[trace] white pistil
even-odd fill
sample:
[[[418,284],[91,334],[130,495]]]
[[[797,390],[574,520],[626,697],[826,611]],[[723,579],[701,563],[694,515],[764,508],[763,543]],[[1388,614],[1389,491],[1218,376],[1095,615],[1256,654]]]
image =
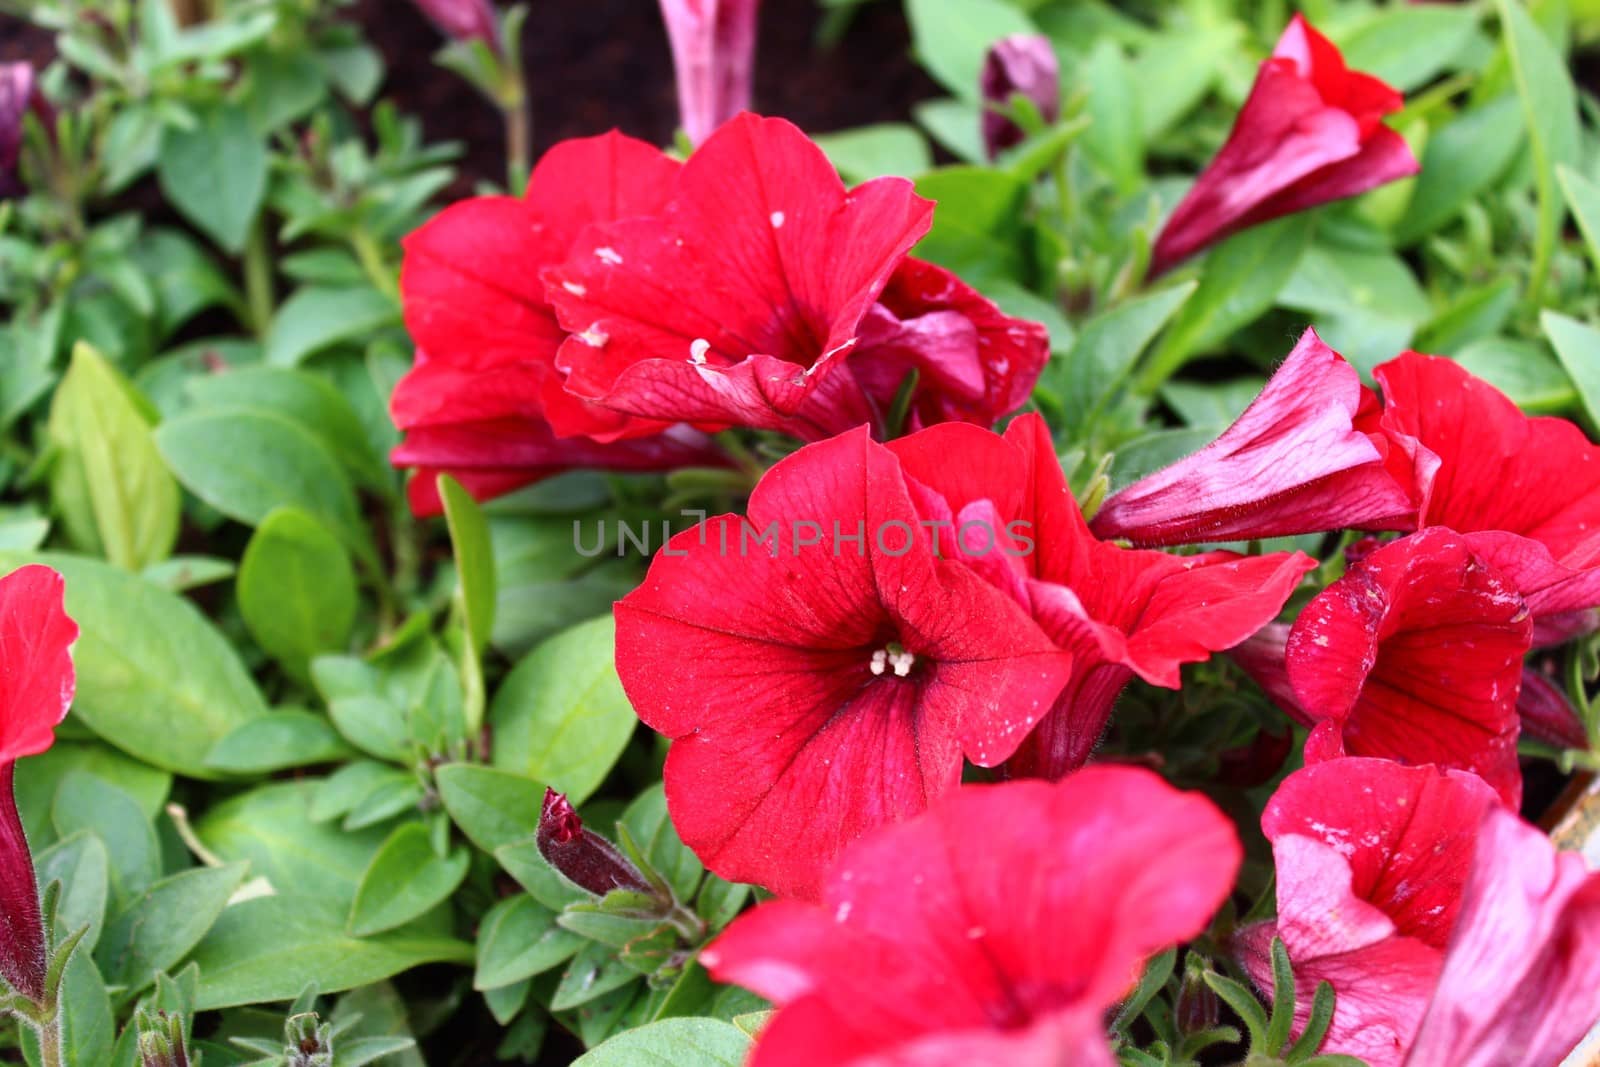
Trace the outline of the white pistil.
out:
[[[708,340],[701,338],[697,338],[690,344],[690,362],[696,365],[704,365],[707,361],[706,356],[711,346]]]
[[[773,211],[770,216],[770,223],[774,229],[780,228],[784,225],[785,219],[785,214],[781,211]]]

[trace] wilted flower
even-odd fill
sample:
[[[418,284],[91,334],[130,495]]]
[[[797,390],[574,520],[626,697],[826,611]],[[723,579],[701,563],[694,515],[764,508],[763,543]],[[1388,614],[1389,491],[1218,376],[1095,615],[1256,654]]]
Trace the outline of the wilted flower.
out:
[[[1238,230],[1335,200],[1353,196],[1390,181],[1417,173],[1419,166],[1402,136],[1382,124],[1382,117],[1402,107],[1401,94],[1374,76],[1348,70],[1339,49],[1296,14],[1261,69],[1228,139],[1166,223],[1155,244],[1150,272],[1157,275],[1205,247]]]
[[[69,652],[79,630],[63,609],[63,578],[51,568],[35,565],[20,568],[0,580],[0,722],[0,973],[13,989],[37,1003],[44,999],[48,948],[40,910],[33,863],[15,801],[14,772],[17,759],[46,751],[54,741],[54,730],[68,712],[76,682]]]
[[[661,0],[660,6],[670,40],[675,67],[681,123],[692,144],[699,145],[721,124],[750,107],[759,0]]]
[[[1049,39],[1037,34],[1017,34],[1000,39],[989,49],[980,77],[980,88],[985,108],[981,119],[983,139],[987,155],[992,161],[1002,151],[1024,140],[1025,132],[1000,110],[1007,106],[1013,95],[1019,94],[1031,102],[1046,122],[1053,122],[1060,116],[1061,98],[1059,61]]]

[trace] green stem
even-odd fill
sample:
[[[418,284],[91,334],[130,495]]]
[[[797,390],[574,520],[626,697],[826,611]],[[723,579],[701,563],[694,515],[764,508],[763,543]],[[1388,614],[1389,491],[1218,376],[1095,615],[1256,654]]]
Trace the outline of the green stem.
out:
[[[244,252],[244,277],[249,326],[258,337],[265,338],[270,328],[275,304],[273,275],[264,222],[258,219],[250,230]]]
[[[41,1067],[64,1067],[64,1061],[62,1057],[62,1042],[60,1014],[58,1010],[52,1012],[48,1021],[40,1024],[37,1029],[40,1043]]]
[[[520,195],[529,177],[531,165],[531,150],[532,118],[527,95],[519,85],[512,99],[501,109],[504,118],[508,176],[508,191],[513,195]]]
[[[368,277],[379,291],[391,299],[398,301],[400,295],[394,271],[388,264],[377,242],[365,228],[358,228],[349,236],[352,249]]]

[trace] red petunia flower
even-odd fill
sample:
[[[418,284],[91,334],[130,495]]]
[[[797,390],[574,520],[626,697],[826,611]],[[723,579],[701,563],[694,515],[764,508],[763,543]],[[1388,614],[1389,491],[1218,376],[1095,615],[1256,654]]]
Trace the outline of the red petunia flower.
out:
[[[679,165],[652,146],[614,132],[604,136],[566,141],[551,149],[534,170],[525,197],[479,197],[454,205],[407,238],[401,282],[407,326],[417,346],[416,366],[397,384],[390,413],[407,438],[392,454],[395,464],[419,468],[410,485],[412,504],[421,513],[438,513],[434,474],[446,470],[482,499],[574,467],[648,471],[724,461],[703,435],[674,423],[626,418],[566,394],[554,358],[565,336],[547,300],[539,271],[562,261],[587,223],[659,210]]]
[[[47,952],[33,864],[14,796],[14,770],[17,759],[45,752],[53,742],[55,728],[66,715],[75,690],[75,676],[69,652],[79,630],[63,609],[63,581],[57,571],[31,564],[0,578],[0,973],[14,990],[39,1003],[45,994]]]
[[[1294,968],[1297,987],[1296,1033],[1305,1026],[1316,986],[1325,979],[1335,987],[1335,1015],[1321,1051],[1358,1056],[1374,1067],[1401,1067],[1433,994],[1458,913],[1483,818],[1497,803],[1494,793],[1475,775],[1428,766],[1408,767],[1387,760],[1346,758],[1299,770],[1283,782],[1263,813],[1262,829],[1272,844],[1277,876],[1277,919],[1241,929],[1235,941],[1242,962],[1260,989],[1271,989],[1270,941],[1281,937]]]
[[[888,407],[909,370],[920,373],[913,409],[919,419],[953,414],[988,422],[1026,397],[1048,352],[1042,328],[1006,317],[944,270],[904,258],[930,225],[933,207],[900,178],[881,178],[847,190],[820,149],[788,122],[744,114],[724,125],[685,164],[660,215],[589,228],[565,264],[545,274],[561,323],[572,332],[557,357],[568,392],[636,418],[779,430],[814,441],[865,423],[883,429]]]
[[[996,41],[989,49],[980,76],[980,89],[985,108],[980,122],[986,156],[992,161],[1003,151],[1021,143],[1027,135],[1003,112],[1014,95],[1021,95],[1031,102],[1048,124],[1060,118],[1061,94],[1059,60],[1049,39],[1039,34],[1015,34]]]
[[[1411,1051],[1406,1067],[1522,1067],[1561,1063],[1600,1017],[1600,872],[1589,872],[1582,855],[1557,852],[1547,836],[1504,809],[1493,809],[1480,830],[1476,854],[1438,984]]]
[[[736,921],[700,958],[717,979],[747,986],[772,1000],[780,1010],[759,1036],[751,1067],[966,1067],[974,1065],[1110,1067],[1113,1063],[1102,1016],[1130,987],[1147,956],[1200,933],[1229,891],[1243,853],[1230,821],[1200,795],[1179,793],[1146,770],[1096,766],[1054,784],[1023,782],[964,788],[915,820],[879,831],[850,848],[828,874],[818,906],[788,900],[764,905]]]
[[[1402,136],[1382,124],[1382,117],[1402,107],[1402,94],[1373,76],[1349,70],[1337,48],[1296,14],[1261,69],[1226,142],[1164,226],[1154,248],[1150,273],[1158,275],[1200,250],[1241,229],[1331,201],[1354,196],[1388,182],[1417,173],[1420,167]]]
[[[1573,422],[1555,417],[1527,417],[1501,392],[1447,359],[1407,352],[1373,371],[1385,395],[1381,426],[1397,447],[1415,457],[1421,526],[1446,526],[1463,534],[1470,546],[1518,587],[1537,619],[1536,643],[1553,644],[1594,628],[1593,608],[1600,604],[1600,451]]]
[[[876,413],[889,412],[911,372],[917,374],[909,399],[905,426],[896,429],[908,432],[943,422],[965,422],[986,428],[1026,403],[1049,356],[1048,333],[1042,325],[1006,316],[999,308],[946,269],[910,257],[894,272],[878,303],[869,310],[860,326],[860,345],[845,364]]]
[[[1266,537],[1343,529],[1413,529],[1417,507],[1410,457],[1395,447],[1378,427],[1378,401],[1348,362],[1308,329],[1280,368],[1238,420],[1210,445],[1112,495],[1096,515],[1093,528],[1101,538],[1124,538],[1141,545],[1169,545]]]
[[[1516,757],[1517,703],[1524,654],[1529,650],[1532,622],[1522,597],[1448,529],[1429,529],[1384,546],[1354,566],[1303,608],[1289,636],[1286,651],[1288,673],[1299,707],[1317,724],[1306,744],[1307,763],[1347,755],[1369,756],[1469,770],[1482,775],[1512,807],[1521,800],[1521,776]]]
[[[672,48],[681,124],[691,143],[698,145],[705,141],[718,126],[750,107],[756,44],[756,29],[760,0],[659,0]]]
[[[643,584],[617,604],[617,667],[627,693],[643,722],[674,740],[664,771],[668,803],[679,834],[712,870],[729,879],[759,883],[783,895],[815,896],[823,870],[845,845],[875,826],[912,816],[959,783],[963,756],[988,767],[1003,761],[1052,704],[1069,676],[1071,661],[1015,601],[962,563],[936,556],[898,458],[861,429],[802,449],[768,471],[750,498],[747,520],[723,515],[677,536],[657,555]],[[945,456],[953,468],[966,469],[967,456]]]
[[[1135,675],[1155,685],[1178,688],[1180,667],[1241,642],[1272,620],[1314,561],[1302,555],[1281,553],[1249,558],[1222,552],[1187,557],[1125,549],[1094,539],[1072,497],[1043,419],[1030,413],[1012,422],[1003,439],[974,427],[946,424],[890,443],[919,490],[915,495],[923,522],[949,529],[946,541],[956,556],[1020,603],[1055,642],[1073,654],[1073,675],[1050,713],[1007,764],[1008,774],[1056,778],[1084,764],[1105,729],[1115,698]],[[1004,536],[1013,527],[1027,532],[1029,544],[1015,547]]]

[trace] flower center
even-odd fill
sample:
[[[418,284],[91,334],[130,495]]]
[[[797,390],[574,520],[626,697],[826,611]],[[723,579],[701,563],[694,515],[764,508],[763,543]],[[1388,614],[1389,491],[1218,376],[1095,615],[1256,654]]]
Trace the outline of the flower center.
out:
[[[895,677],[903,678],[908,676],[916,662],[916,655],[904,649],[898,642],[890,642],[884,647],[873,652],[870,664],[870,670],[875,676],[880,676],[891,670]]]

